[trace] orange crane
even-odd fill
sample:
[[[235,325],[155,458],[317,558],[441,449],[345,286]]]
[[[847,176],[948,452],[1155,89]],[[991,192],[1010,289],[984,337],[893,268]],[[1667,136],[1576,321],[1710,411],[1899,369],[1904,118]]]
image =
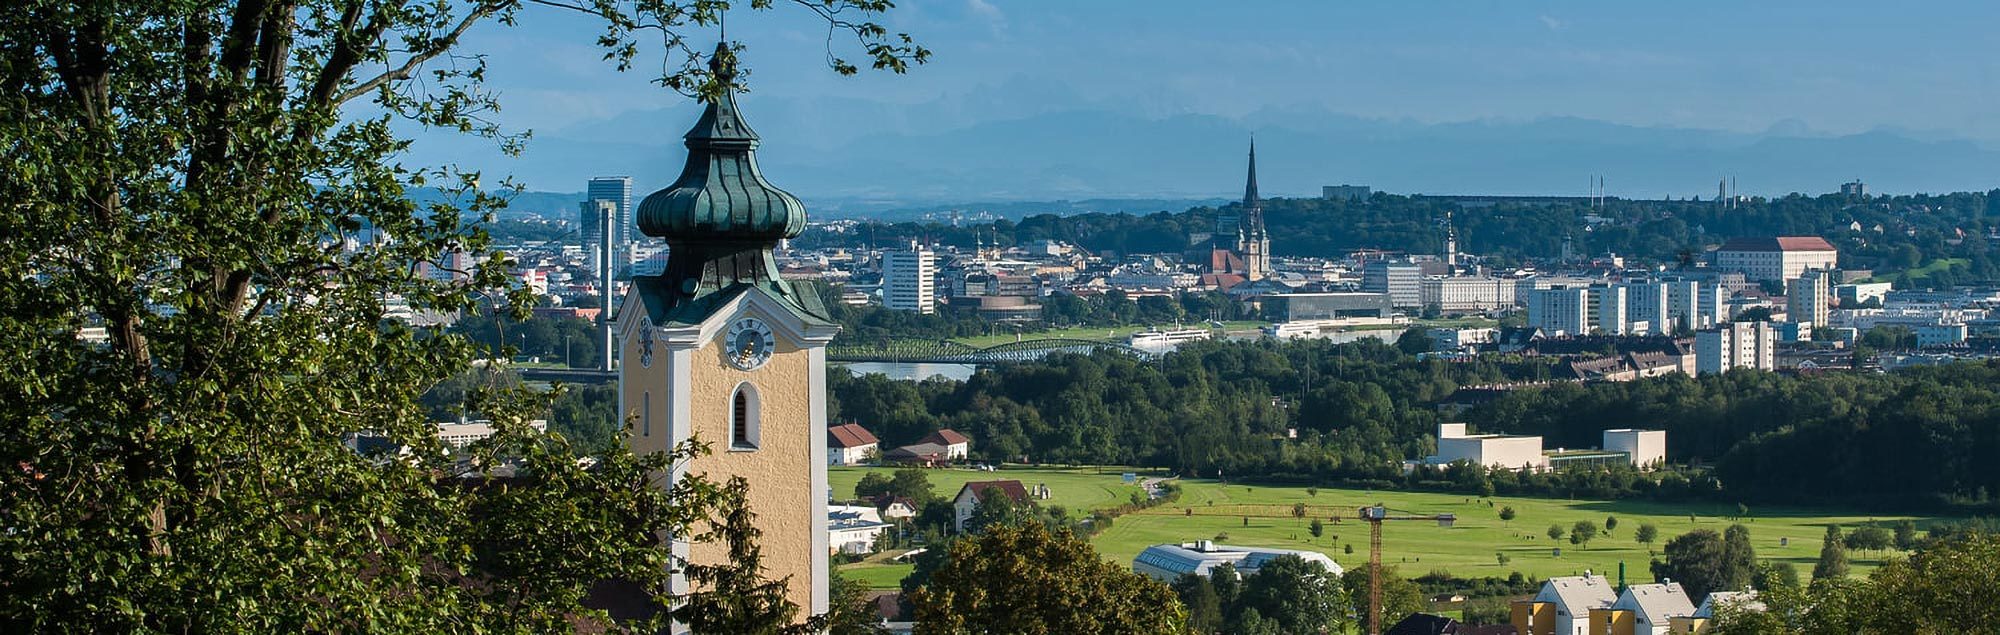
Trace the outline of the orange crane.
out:
[[[1434,521],[1441,527],[1451,527],[1455,521],[1455,514],[1390,516],[1385,506],[1379,505],[1359,508],[1359,517],[1371,525],[1370,563],[1370,576],[1368,630],[1369,635],[1380,635],[1382,605],[1381,582],[1381,541],[1382,523],[1386,521]]]

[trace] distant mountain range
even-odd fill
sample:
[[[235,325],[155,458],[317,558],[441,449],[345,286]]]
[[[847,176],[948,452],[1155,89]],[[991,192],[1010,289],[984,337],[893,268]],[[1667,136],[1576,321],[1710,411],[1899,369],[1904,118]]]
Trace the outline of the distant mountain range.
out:
[[[1610,195],[1637,198],[1714,196],[1718,178],[1734,176],[1743,194],[1823,193],[1859,177],[1875,191],[1897,193],[1984,190],[2000,185],[2000,152],[1977,142],[1918,132],[1885,129],[1850,135],[1817,134],[1794,122],[1782,122],[1761,133],[1633,126],[1575,118],[1433,124],[1360,118],[1305,108],[1270,109],[1239,119],[1206,115],[1140,116],[1101,110],[1062,110],[970,123],[858,103],[813,104],[745,100],[745,109],[765,143],[759,154],[768,179],[804,198],[816,212],[839,216],[989,207],[1036,201],[1080,201],[1059,205],[1067,210],[1140,211],[1183,208],[1186,201],[1228,200],[1241,196],[1247,140],[1258,139],[1260,186],[1270,196],[1315,196],[1322,185],[1357,184],[1395,193],[1581,195],[1591,175],[1604,175]],[[602,174],[632,174],[640,194],[668,184],[685,159],[679,137],[697,114],[691,105],[637,112],[555,131],[538,131],[524,158],[478,164],[470,142],[433,143],[430,154],[517,176],[534,187],[562,187]],[[517,201],[517,208],[572,209],[578,195],[569,195],[569,207],[538,199]]]

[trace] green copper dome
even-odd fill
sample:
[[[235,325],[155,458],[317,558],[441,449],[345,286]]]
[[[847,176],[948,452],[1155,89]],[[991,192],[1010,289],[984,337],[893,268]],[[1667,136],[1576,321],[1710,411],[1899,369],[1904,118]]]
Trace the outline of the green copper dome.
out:
[[[806,226],[806,209],[796,197],[768,183],[760,172],[754,154],[759,138],[741,117],[732,91],[725,89],[720,97],[711,101],[693,128],[684,136],[688,154],[682,173],[674,185],[647,196],[638,208],[637,224],[644,234],[665,239],[672,245],[695,240],[769,243],[798,236]],[[733,75],[729,51],[719,47],[714,60],[718,79],[726,84]]]

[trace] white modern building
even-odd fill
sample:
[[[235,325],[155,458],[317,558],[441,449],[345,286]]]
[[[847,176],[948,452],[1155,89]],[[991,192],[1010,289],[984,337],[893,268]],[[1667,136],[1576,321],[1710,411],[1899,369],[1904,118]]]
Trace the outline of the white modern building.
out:
[[[1183,575],[1211,576],[1215,567],[1225,564],[1233,565],[1238,576],[1252,575],[1266,563],[1281,556],[1297,556],[1308,562],[1320,564],[1332,576],[1338,578],[1343,572],[1343,568],[1326,555],[1315,551],[1219,545],[1211,541],[1204,540],[1189,543],[1153,545],[1141,552],[1133,561],[1133,571],[1164,582],[1171,582]]]
[[[1420,303],[1424,307],[1436,307],[1445,312],[1480,312],[1510,309],[1516,304],[1516,281],[1479,276],[1454,276],[1450,277],[1430,277],[1422,279],[1419,286]]]
[[[1837,270],[1837,249],[1824,239],[1816,236],[1800,237],[1750,238],[1732,239],[1713,252],[1713,264],[1719,269],[1741,272],[1752,282],[1792,280],[1811,269]]]
[[[936,254],[928,248],[913,242],[907,250],[884,251],[883,256],[883,305],[894,310],[913,311],[923,314],[935,314],[936,306],[935,277],[937,272]]]
[[[462,449],[470,444],[490,438],[498,431],[491,420],[475,420],[455,423],[438,423],[438,438],[448,446],[454,449]],[[537,432],[547,432],[547,420],[534,420],[529,422],[529,426]]]
[[[1623,335],[1632,332],[1634,324],[1628,320],[1626,287],[1620,286],[1592,286],[1588,287],[1565,287],[1536,290],[1529,293],[1527,302],[1528,312],[1527,325],[1539,328],[1552,335]]]
[[[1366,264],[1362,272],[1362,288],[1364,292],[1388,294],[1393,305],[1398,308],[1415,308],[1421,306],[1422,294],[1421,284],[1422,270],[1416,263],[1377,261]]]
[[[1666,434],[1665,430],[1611,429],[1602,432],[1602,450],[1626,453],[1635,467],[1648,468],[1664,464],[1666,457]]]
[[[616,205],[611,230],[612,243],[620,252],[634,240],[633,231],[636,227],[631,199],[632,179],[628,176],[604,176],[590,179],[583,208],[585,214],[593,213],[596,201],[605,201]]]
[[[1776,371],[1775,350],[1778,334],[1768,322],[1734,322],[1696,333],[1696,374],[1722,373],[1734,368],[1750,368]]]
[[[1440,423],[1437,437],[1437,454],[1426,458],[1423,462],[1433,465],[1447,465],[1459,461],[1465,461],[1471,464],[1506,469],[1546,470],[1549,465],[1547,457],[1542,453],[1543,439],[1539,436],[1526,436],[1485,434],[1477,435],[1467,434],[1465,423]]]
[[[893,528],[891,524],[884,522],[875,508],[867,505],[840,505],[828,504],[828,543],[830,552],[860,554],[873,552],[877,540],[880,534]]]
[[[1789,322],[1798,323],[1808,323],[1816,327],[1827,326],[1829,322],[1832,304],[1831,287],[1831,274],[1828,270],[1814,269],[1806,272],[1797,278],[1787,280],[1787,314]]]

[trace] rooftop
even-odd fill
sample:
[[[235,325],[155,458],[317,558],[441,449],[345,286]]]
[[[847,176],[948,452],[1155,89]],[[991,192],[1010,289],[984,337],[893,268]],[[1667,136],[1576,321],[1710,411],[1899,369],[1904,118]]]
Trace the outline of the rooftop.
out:
[[[1813,236],[1789,236],[1787,237],[1740,237],[1729,240],[1720,247],[1718,251],[1837,251],[1836,247],[1821,237]]]

